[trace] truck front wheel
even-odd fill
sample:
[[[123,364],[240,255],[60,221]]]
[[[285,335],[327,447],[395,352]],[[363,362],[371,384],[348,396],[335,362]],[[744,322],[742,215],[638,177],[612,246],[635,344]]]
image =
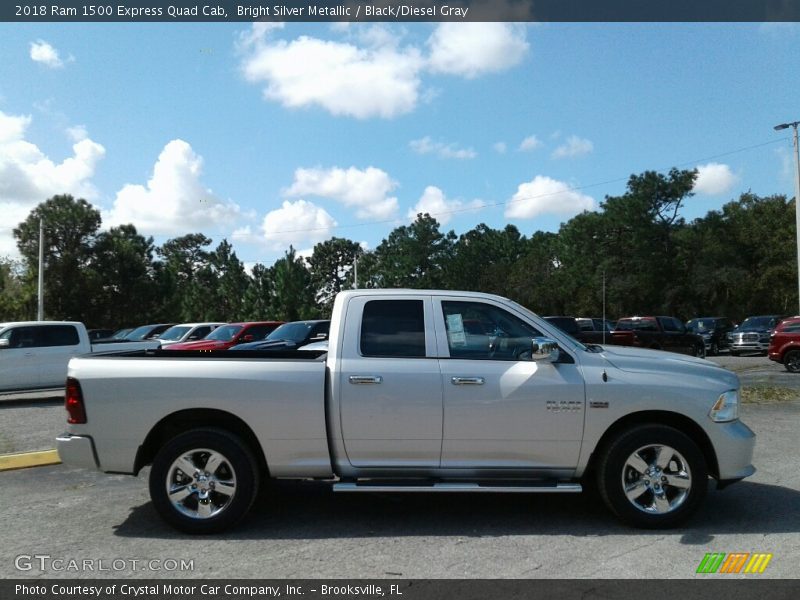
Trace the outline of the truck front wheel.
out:
[[[662,425],[648,424],[634,427],[624,432],[611,442],[600,459],[598,471],[598,488],[607,506],[624,522],[637,527],[656,529],[674,527],[689,518],[701,504],[707,492],[708,471],[703,454],[692,440],[676,429]]]
[[[800,372],[800,350],[791,350],[785,355],[784,360],[784,365],[787,371],[794,373]]]
[[[178,435],[165,444],[156,455],[150,473],[149,482],[150,496],[159,515],[170,525],[181,531],[192,534],[205,534],[218,532],[232,527],[246,515],[255,499],[258,489],[258,468],[252,453],[240,438],[222,429],[204,428],[191,430]]]

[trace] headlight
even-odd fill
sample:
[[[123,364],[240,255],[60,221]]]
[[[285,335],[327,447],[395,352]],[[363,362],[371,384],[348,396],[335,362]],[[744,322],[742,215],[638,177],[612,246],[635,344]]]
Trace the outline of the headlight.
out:
[[[728,422],[738,419],[738,407],[739,405],[738,390],[731,390],[721,394],[712,407],[709,413],[709,417],[716,422]]]

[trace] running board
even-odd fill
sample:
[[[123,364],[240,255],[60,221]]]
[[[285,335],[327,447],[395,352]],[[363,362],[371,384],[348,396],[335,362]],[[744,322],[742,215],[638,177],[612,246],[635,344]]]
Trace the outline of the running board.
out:
[[[488,493],[579,493],[583,491],[580,483],[545,483],[537,485],[500,485],[469,483],[456,483],[438,482],[425,485],[372,483],[368,482],[359,483],[349,482],[338,482],[333,485],[333,492],[412,492],[416,493],[449,492]]]

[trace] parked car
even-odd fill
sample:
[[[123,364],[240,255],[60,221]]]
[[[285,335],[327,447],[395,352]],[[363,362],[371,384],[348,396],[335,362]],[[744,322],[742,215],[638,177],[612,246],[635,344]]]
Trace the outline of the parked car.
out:
[[[686,325],[689,331],[703,338],[707,354],[713,356],[719,354],[721,350],[729,348],[730,344],[730,340],[728,334],[735,329],[735,325],[731,319],[723,317],[700,317],[689,320]]]
[[[705,343],[702,337],[688,331],[684,323],[675,317],[663,316],[638,316],[619,319],[614,330],[611,334],[611,343],[616,345],[633,346],[681,353],[699,357],[705,357]]]
[[[123,337],[121,338],[108,338],[98,341],[102,343],[115,339],[119,339],[129,341],[140,341],[157,339],[160,335],[175,324],[170,323],[165,324],[151,324],[138,327],[132,330]]]
[[[87,332],[90,341],[109,338],[115,334],[115,330],[109,329],[88,329]]]
[[[800,317],[796,316],[782,320],[776,327],[770,338],[768,350],[768,358],[776,362],[782,363],[789,372],[796,373],[800,372]]]
[[[147,341],[134,342],[120,341],[112,341],[108,343],[91,342],[87,331],[83,323],[64,321],[28,321],[0,323],[0,390],[7,391],[63,388],[66,379],[68,361],[74,356],[95,352],[122,351],[154,348],[158,346],[157,342]]]
[[[264,322],[253,322],[231,323],[218,327],[203,339],[178,343],[168,346],[167,350],[188,350],[201,351],[226,350],[239,344],[261,340],[284,322],[278,321],[266,321]]]
[[[786,317],[778,315],[749,316],[736,328],[730,334],[730,353],[733,357],[744,353],[750,353],[767,354],[769,346],[771,334],[779,322]]]
[[[117,330],[107,338],[101,338],[104,339],[109,339],[120,340],[125,338],[128,334],[132,332],[134,328],[123,328]]]
[[[610,336],[604,335],[602,330],[595,330],[593,322],[590,329],[585,326],[581,326],[578,319],[574,317],[560,316],[548,316],[543,318],[580,342],[588,344],[602,344],[605,340],[604,338],[610,339]]]
[[[162,348],[178,343],[203,339],[214,330],[220,326],[225,325],[225,323],[213,322],[208,322],[204,323],[186,323],[173,326],[162,333],[158,338],[158,340]]]
[[[285,323],[276,328],[262,340],[258,341],[240,344],[230,349],[235,350],[255,350],[264,351],[273,350],[277,351],[290,350],[302,347],[310,343],[326,340],[329,332],[330,320],[311,320]]]
[[[738,419],[739,383],[736,374],[704,360],[634,348],[584,346],[548,322],[514,302],[493,295],[450,291],[374,289],[340,292],[334,303],[328,352],[296,350],[271,359],[257,353],[137,352],[111,358],[84,356],[71,360],[67,391],[68,431],[57,439],[59,456],[66,465],[136,475],[149,464],[149,488],[154,511],[173,527],[194,534],[220,532],[243,520],[269,478],[327,481],[336,493],[458,492],[577,493],[591,477],[610,511],[630,525],[652,528],[676,527],[700,507],[709,489],[709,474],[724,486],[752,475],[755,434]],[[468,344],[464,322],[479,322],[485,340],[480,344]],[[734,510],[718,498],[714,510]]]

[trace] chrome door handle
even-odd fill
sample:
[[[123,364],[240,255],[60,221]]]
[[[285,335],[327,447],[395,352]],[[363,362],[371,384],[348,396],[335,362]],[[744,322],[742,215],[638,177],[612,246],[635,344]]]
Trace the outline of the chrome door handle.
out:
[[[483,377],[452,377],[450,382],[454,385],[483,385],[485,381]]]
[[[349,376],[349,381],[351,384],[358,385],[378,384],[382,383],[382,376]]]

